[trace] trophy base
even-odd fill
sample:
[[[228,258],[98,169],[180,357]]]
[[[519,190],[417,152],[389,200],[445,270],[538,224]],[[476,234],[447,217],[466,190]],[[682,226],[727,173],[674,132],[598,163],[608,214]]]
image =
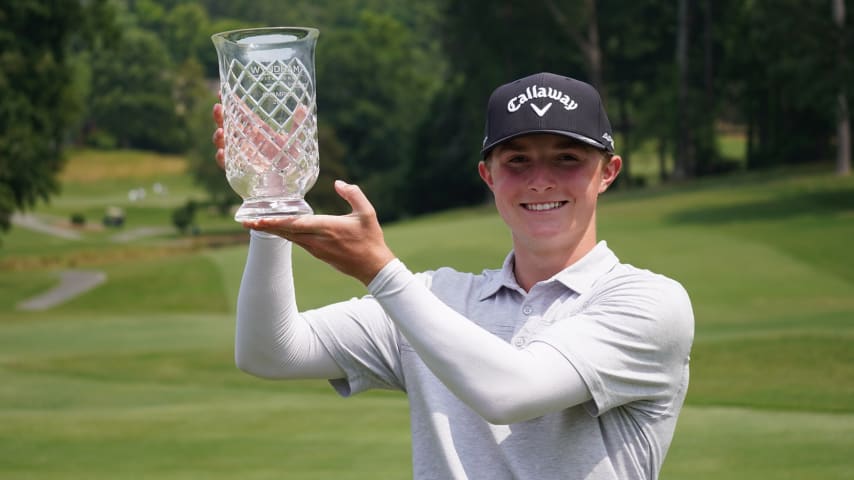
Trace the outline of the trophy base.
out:
[[[250,221],[265,218],[272,218],[285,216],[306,215],[313,214],[313,210],[304,199],[284,198],[280,199],[274,198],[263,198],[261,199],[250,199],[245,201],[237,211],[234,218],[238,222]]]

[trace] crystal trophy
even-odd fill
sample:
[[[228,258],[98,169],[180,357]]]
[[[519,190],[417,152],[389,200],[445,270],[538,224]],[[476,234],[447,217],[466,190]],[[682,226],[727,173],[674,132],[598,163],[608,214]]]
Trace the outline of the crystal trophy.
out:
[[[291,27],[277,27],[235,30],[215,34],[211,37],[218,55],[225,147],[225,170],[229,184],[244,201],[234,216],[238,222],[267,217],[310,214],[314,211],[304,199],[305,193],[315,184],[319,171],[319,154],[317,130],[314,53],[319,31],[313,28]]]

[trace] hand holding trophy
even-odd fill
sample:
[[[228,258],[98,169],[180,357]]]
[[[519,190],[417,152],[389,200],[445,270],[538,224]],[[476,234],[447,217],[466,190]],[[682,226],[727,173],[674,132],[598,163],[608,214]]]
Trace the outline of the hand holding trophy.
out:
[[[276,27],[237,30],[219,33],[212,36],[219,60],[220,86],[224,114],[223,123],[225,142],[225,170],[230,186],[245,200],[234,216],[238,222],[267,217],[312,214],[312,210],[303,197],[316,181],[319,170],[319,154],[317,131],[314,51],[319,32],[316,28]]]

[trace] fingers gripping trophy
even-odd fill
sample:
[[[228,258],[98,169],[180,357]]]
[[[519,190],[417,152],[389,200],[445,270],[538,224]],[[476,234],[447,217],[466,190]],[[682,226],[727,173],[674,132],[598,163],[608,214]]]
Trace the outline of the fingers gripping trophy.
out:
[[[288,27],[237,30],[219,33],[211,37],[218,53],[221,99],[224,111],[223,126],[225,141],[225,167],[228,183],[244,201],[234,216],[240,222],[266,217],[312,214],[313,210],[304,199],[304,195],[315,183],[319,170],[314,53],[319,31],[313,28]]]

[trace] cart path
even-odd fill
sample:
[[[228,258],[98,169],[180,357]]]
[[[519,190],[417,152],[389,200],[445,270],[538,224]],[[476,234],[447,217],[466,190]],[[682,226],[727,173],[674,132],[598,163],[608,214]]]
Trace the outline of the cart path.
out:
[[[81,235],[76,231],[51,225],[45,222],[32,214],[14,213],[11,218],[12,224],[18,226],[42,233],[70,240],[81,240]]]
[[[59,273],[59,283],[51,289],[39,295],[32,297],[21,302],[17,306],[17,310],[36,311],[46,310],[63,303],[96,287],[108,280],[106,273],[100,271],[82,270],[68,270]]]
[[[35,215],[28,213],[14,213],[11,218],[12,223],[16,226],[49,235],[69,240],[81,240],[82,236],[79,232],[71,228],[53,225]],[[138,227],[134,229],[121,231],[109,237],[109,240],[116,243],[127,243],[132,241],[149,237],[165,235],[175,232],[175,227],[159,226],[149,226],[145,227]]]
[[[58,273],[59,283],[52,288],[40,294],[19,302],[16,306],[17,310],[28,311],[41,311],[49,309],[66,302],[104,283],[107,279],[106,272],[90,270],[66,270]],[[66,240],[78,241],[82,239],[82,235],[77,231],[68,227],[56,226],[33,214],[16,212],[11,217],[12,223],[16,226]],[[109,237],[110,241],[116,243],[126,243],[139,239],[166,234],[175,231],[170,227],[142,227],[120,232]]]
[[[127,243],[138,239],[169,234],[175,232],[175,228],[171,227],[139,227],[134,229],[118,233],[111,236],[110,240],[117,243]]]

